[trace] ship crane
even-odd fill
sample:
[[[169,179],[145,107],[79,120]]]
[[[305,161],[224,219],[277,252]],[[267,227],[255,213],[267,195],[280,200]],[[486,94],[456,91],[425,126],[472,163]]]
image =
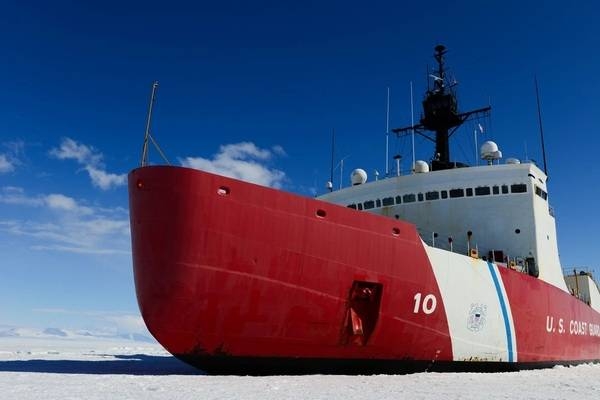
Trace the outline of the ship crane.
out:
[[[468,120],[489,116],[491,106],[465,112],[458,112],[458,104],[456,93],[452,89],[456,84],[456,80],[450,84],[446,84],[446,75],[444,65],[444,56],[447,51],[445,46],[437,45],[434,56],[438,64],[438,70],[436,74],[430,74],[434,81],[434,88],[426,92],[425,98],[422,103],[424,112],[419,124],[391,130],[399,136],[414,132],[435,143],[435,156],[432,162],[432,170],[441,170],[467,166],[459,162],[452,162],[450,158],[449,139],[460,126]],[[435,137],[428,136],[425,131],[435,132]]]

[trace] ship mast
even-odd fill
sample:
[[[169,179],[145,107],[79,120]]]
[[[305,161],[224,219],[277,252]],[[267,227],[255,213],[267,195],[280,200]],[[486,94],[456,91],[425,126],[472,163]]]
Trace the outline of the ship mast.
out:
[[[152,88],[149,106],[146,124],[145,134],[144,139],[141,159],[140,166],[143,167],[147,165],[148,147],[148,142],[150,137],[150,130],[151,122],[153,107],[155,99],[156,90],[158,86],[158,82],[156,81],[152,84]]]
[[[436,73],[428,76],[434,80],[433,89],[428,89],[422,102],[423,112],[419,124],[391,130],[399,136],[414,132],[430,140],[435,143],[435,152],[432,162],[432,170],[440,170],[466,166],[465,164],[451,161],[449,145],[449,140],[453,133],[467,120],[489,115],[490,106],[462,113],[458,112],[458,103],[454,87],[457,82],[447,83],[444,61],[444,56],[447,51],[444,45],[436,45],[434,56],[438,66]],[[424,133],[426,131],[436,132],[434,138]]]
[[[153,108],[155,100],[156,91],[158,86],[158,82],[156,81],[152,84],[152,88],[149,106],[147,119],[144,139],[141,158],[140,167],[144,167],[148,165],[148,144],[150,140],[154,146],[167,165],[171,165],[169,161],[160,147],[154,138],[150,131],[152,115]]]

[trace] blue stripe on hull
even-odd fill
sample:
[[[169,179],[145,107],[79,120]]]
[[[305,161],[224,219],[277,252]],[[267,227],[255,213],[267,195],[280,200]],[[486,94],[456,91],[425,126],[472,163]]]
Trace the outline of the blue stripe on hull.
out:
[[[508,354],[508,361],[513,363],[514,359],[512,340],[512,336],[506,302],[502,293],[498,276],[497,275],[494,266],[491,262],[487,263],[495,286],[500,304],[503,316],[507,340]]]

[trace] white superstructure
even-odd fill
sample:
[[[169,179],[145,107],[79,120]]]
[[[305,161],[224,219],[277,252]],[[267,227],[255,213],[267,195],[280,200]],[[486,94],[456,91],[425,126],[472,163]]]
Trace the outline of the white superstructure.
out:
[[[427,168],[419,168],[421,172],[358,184],[320,196],[322,200],[377,214],[410,222],[416,225],[424,241],[431,246],[486,259],[522,270],[563,290],[568,291],[562,272],[558,253],[555,222],[552,209],[549,205],[546,184],[546,175],[534,163],[507,163],[473,167],[448,169],[429,172]]]

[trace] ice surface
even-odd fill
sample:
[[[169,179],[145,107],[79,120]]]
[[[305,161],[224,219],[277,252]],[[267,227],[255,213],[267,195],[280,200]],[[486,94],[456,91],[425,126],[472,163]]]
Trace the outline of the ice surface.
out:
[[[583,365],[575,367],[557,367],[552,369],[492,374],[460,373],[427,373],[391,376],[380,375],[372,376],[279,376],[263,377],[207,376],[169,356],[159,345],[125,340],[47,335],[42,337],[0,336],[0,398],[5,399],[201,399],[378,399],[551,399],[600,398],[600,365]]]

